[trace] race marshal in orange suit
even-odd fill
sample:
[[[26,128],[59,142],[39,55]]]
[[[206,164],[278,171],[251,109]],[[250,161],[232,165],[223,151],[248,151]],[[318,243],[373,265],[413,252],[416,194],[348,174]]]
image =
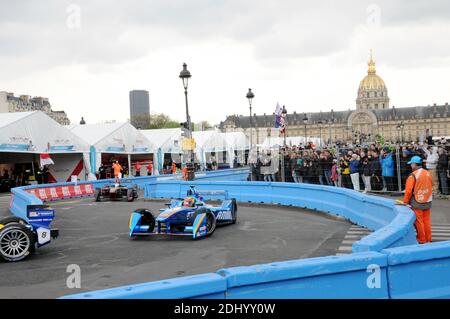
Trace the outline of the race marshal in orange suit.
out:
[[[432,190],[433,188],[432,177],[430,173],[422,167],[422,159],[418,156],[413,156],[407,164],[411,164],[412,171],[407,180],[403,202],[410,205],[416,216],[415,226],[417,234],[417,241],[421,244],[427,243],[432,241],[431,218]]]
[[[115,160],[115,163],[113,163],[112,168],[114,172],[114,177],[117,178],[118,178],[120,173],[123,168],[122,167],[117,160],[116,162]]]

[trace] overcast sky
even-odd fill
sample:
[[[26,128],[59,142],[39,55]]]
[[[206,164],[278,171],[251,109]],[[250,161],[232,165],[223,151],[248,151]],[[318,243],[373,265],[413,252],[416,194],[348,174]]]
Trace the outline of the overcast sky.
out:
[[[252,0],[129,0],[125,1],[101,0],[66,1],[62,0],[20,1],[0,0],[0,90],[22,94],[46,96],[56,110],[64,109],[72,122],[78,122],[82,115],[90,123],[112,120],[123,121],[129,117],[128,90],[144,89],[149,91],[151,112],[163,112],[180,121],[185,117],[183,88],[178,76],[184,61],[192,74],[189,89],[190,112],[193,121],[207,120],[215,125],[231,114],[248,114],[247,89],[252,88],[255,94],[254,112],[272,114],[278,101],[290,111],[301,112],[354,109],[357,90],[360,81],[366,74],[370,48],[374,50],[378,73],[387,83],[391,106],[402,107],[450,102],[450,1],[442,0],[348,1]]]

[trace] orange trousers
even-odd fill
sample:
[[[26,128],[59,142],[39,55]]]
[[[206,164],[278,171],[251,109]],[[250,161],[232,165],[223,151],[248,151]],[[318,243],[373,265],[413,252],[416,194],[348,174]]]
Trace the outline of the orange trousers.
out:
[[[417,241],[421,244],[427,243],[432,241],[432,233],[431,226],[430,209],[422,210],[417,209],[413,209],[415,213],[416,217],[415,226],[417,234]]]

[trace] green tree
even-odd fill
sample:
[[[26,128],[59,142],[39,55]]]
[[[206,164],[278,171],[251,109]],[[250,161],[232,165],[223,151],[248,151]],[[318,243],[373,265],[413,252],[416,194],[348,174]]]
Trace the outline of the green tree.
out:
[[[201,121],[199,122],[194,124],[194,130],[197,131],[202,131],[210,129],[213,127],[208,121]]]
[[[134,116],[131,120],[131,124],[140,129],[150,129],[171,128],[176,128],[180,126],[178,122],[172,119],[166,114],[160,113],[161,114],[142,115]]]

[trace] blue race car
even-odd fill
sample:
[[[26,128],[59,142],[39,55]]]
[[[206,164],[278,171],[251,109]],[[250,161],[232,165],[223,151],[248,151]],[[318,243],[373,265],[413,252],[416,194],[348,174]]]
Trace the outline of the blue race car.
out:
[[[187,191],[187,196],[182,200],[172,200],[165,209],[160,209],[160,213],[157,217],[148,209],[141,208],[132,212],[129,221],[129,234],[131,238],[136,238],[140,236],[159,235],[171,235],[190,236],[194,239],[212,235],[215,230],[217,225],[232,224],[236,223],[237,217],[237,204],[235,199],[228,199],[228,193],[225,191],[197,191],[192,187]],[[220,196],[224,196],[225,198],[220,206],[213,206],[204,202],[201,195]]]
[[[49,227],[55,216],[55,211],[46,205],[27,205],[27,220],[16,216],[11,216],[0,219],[0,260],[15,262],[25,259],[35,251],[35,249],[50,243],[51,239],[57,238],[60,230]]]

